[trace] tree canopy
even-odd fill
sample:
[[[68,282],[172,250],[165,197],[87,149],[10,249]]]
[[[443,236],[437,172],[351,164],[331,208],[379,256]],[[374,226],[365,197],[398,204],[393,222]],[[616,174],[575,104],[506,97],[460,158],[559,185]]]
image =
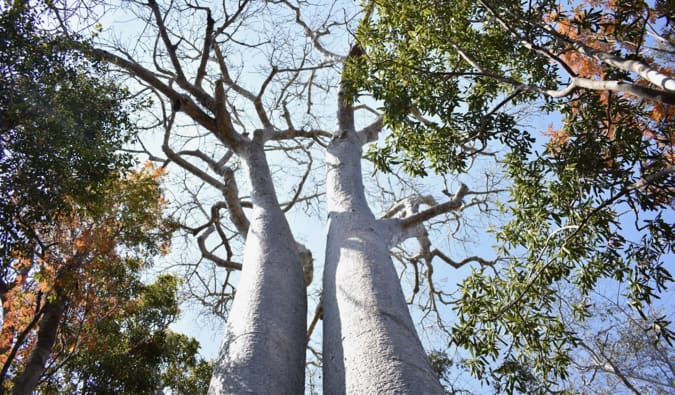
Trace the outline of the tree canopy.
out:
[[[51,28],[47,7],[39,2],[13,1],[0,4],[0,236],[0,298],[2,302],[0,357],[2,392],[31,393],[34,389],[44,393],[153,393],[168,387],[178,394],[204,393],[212,367],[197,356],[199,345],[195,339],[169,331],[168,326],[178,318],[178,277],[163,275],[150,285],[142,281],[155,256],[167,253],[175,223],[165,216],[166,203],[160,184],[163,171],[149,166],[131,172],[134,160],[121,149],[133,138],[136,128],[130,117],[143,103],[129,97],[129,92],[113,81],[104,64],[86,59],[80,52],[82,37],[64,35]]]
[[[86,207],[77,205],[58,217],[54,224],[38,230],[40,237],[49,247],[45,253],[28,256],[15,254],[11,264],[21,273],[20,267],[28,267],[7,294],[3,304],[2,343],[3,387],[9,389],[18,384],[35,359],[36,350],[43,346],[46,357],[38,374],[40,391],[63,393],[153,393],[162,388],[171,388],[179,393],[203,393],[210,377],[210,365],[197,357],[199,345],[195,339],[169,331],[168,326],[177,319],[179,311],[177,298],[178,278],[163,274],[154,283],[146,285],[142,280],[143,270],[149,267],[153,256],[166,252],[175,225],[162,214],[167,201],[162,198],[158,180],[163,171],[147,167],[141,171],[108,182],[99,205]],[[50,343],[45,343],[48,333],[52,333]]]
[[[0,9],[0,71],[3,75],[0,79],[0,254],[2,261],[3,279],[7,278],[5,265],[12,249],[21,243],[35,242],[33,226],[39,224],[43,226],[63,209],[69,207],[65,202],[68,197],[83,203],[95,200],[101,187],[122,168],[131,164],[130,156],[121,154],[119,150],[132,136],[132,127],[129,116],[133,106],[127,99],[129,93],[108,79],[97,77],[105,74],[102,65],[90,62],[76,51],[70,49],[70,40],[43,29],[45,10],[40,4],[31,5],[23,0],[3,4]]]
[[[674,56],[671,11],[664,2],[582,2],[567,6],[552,1],[520,2],[468,1],[372,2],[376,16],[360,27],[358,38],[366,54],[353,64],[354,95],[364,90],[383,102],[384,123],[393,129],[383,145],[373,147],[369,155],[379,169],[389,171],[392,164],[401,164],[409,173],[425,175],[428,171],[466,173],[477,156],[496,155],[510,181],[510,199],[502,201],[502,213],[511,220],[497,231],[501,264],[479,268],[461,283],[462,294],[456,308],[460,318],[453,331],[453,342],[471,351],[470,368],[477,377],[486,379],[489,361],[501,361],[492,372],[507,378],[507,391],[526,391],[531,384],[520,372],[521,367],[531,367],[545,387],[566,376],[570,350],[577,344],[574,331],[562,322],[554,307],[564,297],[556,292],[555,283],[570,282],[585,296],[606,278],[625,283],[627,302],[640,313],[673,282],[665,261],[675,248],[674,222],[669,212],[673,201],[673,105],[675,82],[670,66]],[[562,114],[560,126],[549,125],[546,141],[518,125],[519,117],[512,107],[522,103],[532,103],[543,114]],[[669,343],[673,337],[667,316],[651,317],[651,331]],[[588,306],[583,303],[574,306],[578,319],[583,320]]]

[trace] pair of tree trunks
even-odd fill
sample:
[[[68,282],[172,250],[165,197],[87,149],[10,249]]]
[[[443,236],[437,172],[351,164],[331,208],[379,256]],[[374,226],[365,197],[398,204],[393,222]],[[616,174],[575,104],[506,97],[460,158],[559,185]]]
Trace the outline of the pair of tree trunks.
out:
[[[353,129],[353,121],[340,127],[327,149],[327,193],[329,220],[323,289],[323,389],[325,394],[366,393],[409,393],[440,394],[444,392],[430,365],[417,335],[389,253],[392,244],[400,236],[401,228],[393,221],[376,219],[366,202],[361,173],[361,149],[364,139]],[[210,395],[229,393],[261,393],[300,394],[304,392],[306,300],[305,281],[297,249],[288,225],[277,201],[270,173],[261,144],[254,140],[243,157],[252,186],[253,211],[247,236],[241,280],[231,310],[209,391]]]

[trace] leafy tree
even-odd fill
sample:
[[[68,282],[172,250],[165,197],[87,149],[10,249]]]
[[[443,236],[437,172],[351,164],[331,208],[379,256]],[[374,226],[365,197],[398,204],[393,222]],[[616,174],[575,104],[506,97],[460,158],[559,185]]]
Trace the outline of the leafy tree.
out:
[[[180,281],[174,276],[162,275],[153,284],[136,286],[124,306],[105,318],[85,325],[82,330],[87,332],[79,338],[81,346],[69,355],[64,365],[47,376],[39,388],[42,393],[150,394],[169,391],[174,394],[206,394],[213,365],[197,357],[199,345],[195,339],[171,331],[167,328],[178,316],[177,287]]]
[[[166,252],[174,223],[163,218],[164,203],[159,186],[161,171],[146,168],[139,172],[126,174],[132,160],[118,150],[134,135],[129,113],[140,105],[128,100],[128,92],[104,77],[107,69],[82,57],[74,44],[75,36],[62,36],[46,30],[46,6],[16,0],[1,4],[0,81],[0,125],[2,129],[0,159],[2,197],[0,204],[0,250],[2,257],[0,285],[3,309],[0,360],[3,391],[29,394],[37,384],[41,392],[95,391],[99,393],[154,393],[160,388],[171,388],[176,393],[205,393],[212,366],[196,358],[198,343],[193,339],[168,331],[167,326],[177,318],[177,279],[163,276],[153,285],[143,285],[140,276],[152,256]]]
[[[120,146],[132,135],[129,114],[131,107],[125,99],[128,93],[109,80],[92,76],[104,74],[102,65],[89,62],[76,52],[68,49],[66,38],[47,32],[43,29],[45,9],[25,1],[4,2],[0,8],[0,70],[0,204],[0,296],[4,297],[19,274],[11,268],[12,255],[18,247],[30,250],[44,247],[36,237],[37,227],[44,227],[71,206],[66,200],[73,199],[82,204],[93,202],[99,197],[98,193],[110,177],[114,177],[119,169],[130,165],[129,157],[119,153]]]
[[[39,263],[8,296],[3,319],[3,341],[8,343],[8,353],[3,354],[3,365],[7,374],[5,385],[11,387],[8,380],[14,378],[14,393],[30,393],[24,390],[25,376],[40,380],[38,390],[50,393],[153,393],[162,388],[172,389],[176,393],[206,393],[211,366],[196,356],[199,345],[194,339],[169,331],[168,327],[178,316],[177,279],[169,275],[160,276],[154,284],[144,285],[141,280],[141,269],[147,266],[149,257],[165,250],[173,225],[161,218],[164,205],[158,186],[160,172],[147,168],[141,172],[113,183],[104,196],[108,206],[91,209],[73,208],[70,218],[63,218],[57,231],[53,229],[43,239],[52,238],[48,257],[35,258]],[[28,369],[37,369],[32,375]]]
[[[323,316],[323,351],[309,353],[323,367],[324,391],[338,393],[405,392],[444,393],[413,326],[392,254],[414,275],[413,297],[425,282],[430,306],[447,300],[447,294],[435,287],[433,273],[439,262],[456,267],[469,263],[494,264],[481,256],[455,257],[434,247],[428,228],[457,223],[462,212],[490,213],[489,205],[496,194],[491,177],[465,185],[447,177],[445,192],[423,193],[410,187],[400,194],[391,186],[379,206],[367,199],[362,167],[362,147],[380,139],[390,142],[380,153],[370,155],[378,166],[395,170],[400,166],[420,175],[435,170],[467,171],[475,156],[489,154],[488,145],[497,142],[513,151],[516,163],[529,160],[530,142],[500,102],[531,100],[555,90],[558,76],[545,55],[527,48],[501,27],[503,19],[478,2],[428,2],[421,9],[411,2],[382,3],[410,13],[410,18],[433,15],[437,7],[441,18],[431,24],[411,24],[418,32],[399,40],[424,44],[425,26],[437,26],[440,33],[458,27],[462,45],[472,45],[470,54],[486,55],[487,66],[471,64],[459,54],[452,59],[459,72],[476,74],[475,83],[455,82],[453,73],[440,75],[426,86],[424,72],[416,79],[387,76],[395,65],[371,68],[367,61],[377,58],[366,38],[362,45],[351,45],[348,33],[362,14],[360,9],[338,10],[325,4],[279,0],[263,2],[238,1],[206,6],[187,1],[103,2],[109,9],[145,27],[137,31],[111,22],[87,48],[89,56],[109,63],[134,80],[133,91],[152,98],[148,128],[162,133],[161,146],[152,144],[152,136],[143,136],[135,147],[152,160],[170,164],[182,189],[174,202],[184,232],[195,237],[194,246],[202,258],[185,262],[187,284],[194,297],[227,320],[223,342],[210,385],[211,393],[262,392],[301,393],[304,385],[305,347],[316,322]],[[311,214],[322,213],[311,204],[325,199],[328,227],[321,303],[307,329],[307,275],[313,264],[308,248],[298,243],[291,231],[301,220],[290,221],[304,209]],[[517,373],[530,380],[529,369],[560,371],[560,358],[550,360],[545,349],[525,364],[522,356],[504,355],[501,374]],[[655,103],[667,103],[669,85],[659,88],[616,85],[649,98]],[[477,307],[465,315],[500,325],[504,322],[481,313],[480,306],[499,306],[490,297],[460,306]],[[55,4],[51,9],[63,29],[71,29],[66,16],[89,12],[84,4],[70,10]],[[356,102],[364,87],[385,100],[382,112]],[[392,45],[386,51],[408,61],[446,52],[438,48],[405,56]],[[558,36],[543,29],[513,32],[526,38]],[[379,2],[364,13],[377,13],[373,23],[386,22]],[[479,291],[466,294],[481,296],[487,280],[475,275],[471,279]],[[536,12],[507,20],[525,23],[536,19]],[[498,11],[520,10],[520,3],[502,3]],[[597,84],[575,75],[574,88]],[[502,71],[510,73],[496,84],[490,77]],[[470,32],[480,27],[488,28],[489,37]],[[533,321],[528,339],[533,339],[539,322]],[[126,40],[117,40],[122,31],[134,35]],[[457,332],[481,337],[486,331]],[[536,21],[550,16],[551,6]],[[481,363],[472,363],[475,372],[481,372]],[[555,331],[554,339],[570,340]],[[406,155],[386,154],[403,149]],[[98,22],[81,15],[80,21]],[[546,304],[531,302],[537,309]]]
[[[573,282],[583,296],[589,293],[605,277],[627,282],[628,303],[640,313],[673,281],[664,263],[675,246],[673,222],[668,217],[674,183],[672,117],[675,84],[669,64],[672,59],[672,22],[666,3],[582,2],[566,8],[556,2],[540,1],[528,3],[481,1],[372,2],[377,16],[362,26],[358,36],[366,54],[353,64],[354,93],[363,88],[383,101],[384,122],[394,130],[384,145],[369,154],[378,168],[386,170],[399,161],[408,172],[426,175],[428,167],[438,172],[466,172],[477,157],[505,149],[500,158],[512,182],[509,201],[503,204],[503,213],[512,220],[497,232],[504,263],[495,268],[480,268],[462,282],[457,309],[460,318],[453,331],[453,342],[470,350],[474,358],[467,361],[478,378],[504,377],[504,391],[536,391],[524,371],[531,369],[544,389],[555,387],[556,379],[565,379],[576,334],[555,313],[555,305],[563,298],[554,287],[562,278]],[[559,111],[563,117],[561,129],[549,128],[550,139],[544,152],[532,152],[535,140],[516,124],[517,119],[505,110],[509,103],[536,102],[544,113]],[[653,333],[669,341],[673,336],[665,316],[651,318]],[[580,320],[586,315],[584,305],[574,306]],[[488,372],[491,360],[498,365]]]

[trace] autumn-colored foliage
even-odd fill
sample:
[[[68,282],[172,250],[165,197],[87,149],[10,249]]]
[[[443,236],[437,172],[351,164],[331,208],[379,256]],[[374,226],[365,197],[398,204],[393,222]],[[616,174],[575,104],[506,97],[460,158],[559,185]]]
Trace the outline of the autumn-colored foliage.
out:
[[[147,165],[140,170],[109,182],[101,204],[91,207],[82,206],[70,199],[71,209],[59,217],[55,224],[39,229],[39,245],[27,256],[23,251],[12,259],[12,266],[16,275],[9,290],[3,297],[3,315],[0,348],[0,364],[3,368],[3,387],[7,389],[11,378],[20,374],[37,340],[37,327],[46,306],[55,303],[63,305],[63,313],[58,330],[58,338],[52,349],[51,364],[59,361],[85,347],[92,347],[97,344],[97,322],[137,308],[139,301],[134,299],[142,285],[139,278],[140,271],[149,264],[151,256],[167,252],[173,225],[162,215],[166,205],[159,187],[162,170]],[[58,368],[54,365],[47,370]]]
[[[658,39],[649,39],[649,24],[655,24],[659,18],[667,17],[659,9],[644,6],[639,3],[610,1],[602,2],[588,0],[577,3],[566,10],[561,6],[543,19],[564,39],[598,51],[602,54],[619,53],[627,59],[641,60],[665,75],[673,75],[673,68],[658,63],[656,56],[662,54],[665,62],[672,60],[672,52],[658,50]],[[616,137],[617,126],[629,124],[633,127],[632,133],[637,133],[647,139],[659,156],[644,164],[652,173],[656,164],[662,168],[673,165],[675,137],[672,132],[675,121],[675,106],[658,101],[648,101],[627,93],[616,93],[605,89],[574,96],[564,111],[563,126],[555,130],[551,124],[545,134],[552,137],[548,144],[550,154],[558,155],[563,144],[579,144],[579,136],[572,135],[572,126],[580,119],[579,107],[594,101],[594,124],[585,124],[586,128],[596,137],[613,139],[618,144],[626,140],[623,136]],[[628,75],[605,64],[600,56],[593,56],[591,52],[570,48],[559,56],[577,76],[599,81],[621,79],[631,81]],[[638,75],[633,83],[637,86],[648,87],[650,82]],[[612,167],[611,152],[607,152],[607,166]],[[654,195],[658,200],[666,197]],[[639,171],[645,171],[643,166]]]

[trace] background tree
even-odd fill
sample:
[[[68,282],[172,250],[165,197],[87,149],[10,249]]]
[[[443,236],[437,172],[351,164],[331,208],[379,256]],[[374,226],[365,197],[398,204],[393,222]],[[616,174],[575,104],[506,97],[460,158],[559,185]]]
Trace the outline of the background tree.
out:
[[[618,170],[608,171],[603,148],[592,143],[578,158],[594,159],[585,177],[569,176],[586,184],[569,183],[557,173],[573,163],[555,146],[542,157],[560,166],[540,162],[530,174],[523,171],[531,158],[531,140],[502,109],[508,101],[534,99],[557,91],[558,73],[548,62],[560,58],[567,41],[548,19],[558,9],[547,3],[524,11],[515,3],[492,8],[484,3],[375,4],[375,23],[387,23],[385,4],[410,14],[393,22],[414,21],[392,34],[402,42],[415,42],[399,52],[393,44],[387,50],[405,61],[428,61],[440,70],[395,67],[397,62],[372,67],[367,61],[380,59],[365,37],[362,46],[352,46],[345,29],[353,29],[360,11],[287,1],[233,2],[207,7],[189,2],[124,2],[125,9],[107,8],[144,26],[130,37],[116,37],[120,24],[103,29],[88,53],[119,67],[136,93],[154,98],[147,129],[160,129],[161,152],[147,135],[136,142],[138,151],[177,170],[181,189],[174,201],[181,224],[203,259],[184,262],[187,285],[196,298],[228,319],[225,338],[210,390],[214,393],[274,388],[280,391],[301,392],[305,338],[305,283],[300,268],[310,268],[311,255],[296,243],[286,222],[326,192],[329,225],[322,305],[311,322],[325,315],[323,360],[325,391],[420,390],[442,392],[414,330],[389,252],[393,250],[414,276],[413,298],[418,296],[420,285],[428,289],[429,311],[449,297],[434,282],[433,274],[439,263],[457,267],[473,262],[480,268],[466,283],[456,342],[505,362],[489,373],[511,377],[532,368],[546,381],[563,375],[570,335],[548,311],[548,285],[572,272],[592,285],[597,266],[576,263],[596,262],[587,256],[603,240],[601,231],[613,232],[609,205],[646,190],[635,183],[643,176],[653,193],[666,194],[672,177],[667,166],[662,178],[657,170],[668,156],[660,137],[649,140],[649,148],[642,148],[643,132],[634,133],[640,119],[620,121],[630,132],[618,148]],[[491,158],[494,142],[512,154],[504,159],[514,175],[514,190],[522,189],[522,199],[538,199],[536,204],[513,202],[532,210],[520,216],[526,240],[516,239],[510,252],[527,254],[491,277],[484,267],[495,263],[475,254],[459,258],[436,247],[427,229],[433,224],[460,224],[460,213],[490,213],[496,193],[492,174],[471,180],[463,175],[477,158]],[[421,175],[429,170],[461,172],[464,183],[450,176],[439,177],[447,188],[429,193],[385,193],[380,206],[366,199],[362,174],[362,146],[380,139],[384,122],[392,128],[387,147],[371,157],[378,166],[395,170],[399,166]],[[647,78],[660,86],[642,87],[619,74],[604,86],[561,65],[559,69],[573,72],[569,93],[576,101],[578,88],[614,92],[608,102],[614,106],[619,92],[633,92],[650,103],[667,104],[670,96],[667,73],[647,67]],[[613,58],[570,44],[566,48],[625,72],[634,70]],[[576,133],[589,133],[580,120],[608,113],[596,111],[603,102],[583,99]],[[355,102],[364,87],[384,101],[383,122],[378,111]],[[612,141],[602,127],[619,111],[610,110],[606,119],[586,119],[599,134],[578,141]],[[657,166],[638,174],[627,169],[647,149]],[[523,335],[509,337],[514,355],[498,350],[496,334],[504,328]],[[652,258],[645,281],[668,281],[663,271],[649,272],[660,264]],[[485,372],[488,358],[466,361],[477,376]],[[51,10],[64,22],[69,13],[92,9],[67,9],[56,3]],[[559,258],[554,243],[571,243],[570,253]],[[650,241],[657,249],[640,251],[657,257],[669,248]],[[601,193],[591,181],[614,176]],[[629,262],[608,274],[625,273],[636,265]],[[469,81],[450,78],[468,74],[479,78]],[[578,240],[593,235],[588,249]],[[550,230],[576,228],[574,235]],[[405,148],[404,156],[393,158],[390,153]],[[507,381],[513,390],[521,379]],[[481,314],[487,305],[496,314]],[[645,300],[644,293],[636,292],[638,302]],[[390,44],[385,35],[377,43]],[[485,58],[474,61],[467,53]],[[346,75],[341,68],[349,58]],[[503,238],[512,239],[506,227]]]
[[[12,268],[13,254],[22,248],[29,252],[46,248],[37,236],[35,227],[45,227],[59,215],[73,206],[66,201],[73,198],[82,204],[97,201],[98,193],[110,177],[115,177],[118,169],[130,164],[129,158],[118,151],[131,134],[129,114],[131,107],[124,99],[128,94],[110,81],[90,77],[102,74],[104,69],[99,65],[88,62],[75,52],[66,49],[62,38],[48,33],[41,29],[45,10],[22,1],[4,2],[0,10],[0,29],[3,39],[0,45],[0,128],[1,132],[0,143],[0,297],[4,303],[5,294],[14,286],[17,276],[26,275]]]
[[[199,343],[193,338],[170,331],[167,327],[177,319],[179,310],[177,294],[180,281],[175,276],[161,275],[154,284],[137,286],[128,293],[126,303],[107,315],[105,319],[83,325],[78,342],[81,346],[73,352],[63,353],[53,365],[59,370],[51,370],[45,376],[38,390],[47,393],[155,394],[159,392],[177,394],[206,394],[214,365],[198,357]]]
[[[58,218],[58,222],[38,233],[41,241],[50,247],[42,253],[25,256],[15,253],[14,267],[28,266],[26,273],[17,280],[16,285],[6,296],[3,312],[3,386],[13,382],[13,393],[29,393],[40,381],[48,381],[56,374],[60,377],[77,365],[78,358],[88,356],[90,364],[99,365],[106,359],[110,365],[119,367],[125,350],[131,355],[145,356],[146,372],[158,370],[161,364],[184,362],[189,366],[197,363],[184,358],[193,358],[198,346],[193,340],[169,333],[166,328],[177,316],[176,279],[162,277],[153,286],[144,286],[141,280],[141,269],[148,266],[153,256],[166,251],[173,225],[163,217],[164,204],[159,187],[159,171],[146,170],[110,182],[102,196],[101,204],[95,207],[76,206]],[[129,392],[154,392],[159,384],[148,379],[159,374],[141,377],[132,374],[125,378],[108,377],[121,381]],[[158,344],[148,350],[138,345],[156,338]],[[90,371],[87,376],[102,378]],[[151,387],[138,388],[138,382]]]
[[[165,253],[174,224],[163,217],[164,202],[159,187],[160,171],[145,170],[135,174],[127,173],[132,158],[119,150],[133,135],[131,112],[144,104],[129,99],[128,92],[107,78],[105,65],[88,61],[72,46],[73,37],[66,37],[48,29],[51,24],[44,6],[38,2],[15,1],[1,3],[0,84],[0,178],[0,257],[0,295],[3,305],[0,359],[3,392],[28,393],[38,384],[41,392],[84,387],[75,381],[84,370],[89,380],[102,380],[101,371],[95,367],[106,354],[108,366],[119,367],[123,355],[134,355],[145,361],[145,373],[152,372],[155,379],[110,374],[109,391],[133,393],[153,393],[162,386],[186,393],[206,392],[204,377],[210,375],[209,364],[195,358],[198,346],[195,340],[168,331],[167,327],[177,316],[176,280],[168,277],[148,287],[141,282],[141,270],[149,265],[151,256]],[[157,346],[133,349],[137,344],[157,338]],[[108,353],[106,339],[120,349],[118,354]]]
[[[673,171],[672,108],[675,84],[669,64],[672,59],[672,22],[667,6],[661,3],[580,3],[566,8],[556,2],[540,1],[528,4],[484,1],[406,3],[379,1],[373,3],[377,17],[361,28],[359,38],[367,53],[354,68],[355,89],[366,89],[383,101],[384,122],[394,130],[383,145],[369,153],[379,169],[389,170],[392,163],[401,163],[408,172],[426,175],[428,167],[438,172],[466,172],[478,157],[503,152],[497,156],[511,179],[510,199],[503,202],[503,213],[512,220],[496,232],[504,263],[491,269],[480,268],[461,283],[462,296],[455,305],[460,318],[452,333],[452,342],[468,349],[474,357],[466,362],[478,378],[503,377],[506,391],[532,391],[531,382],[521,372],[522,368],[532,369],[543,388],[554,388],[558,379],[566,377],[570,351],[576,342],[574,331],[555,314],[555,305],[561,298],[554,285],[564,279],[573,283],[584,296],[606,277],[626,283],[627,303],[640,313],[673,281],[664,259],[673,251],[673,223],[668,211],[672,202]],[[549,127],[547,149],[533,152],[535,141],[507,110],[507,104],[536,102],[544,113],[562,113],[562,129]],[[672,338],[666,316],[651,317],[651,330],[659,337]],[[578,320],[585,316],[585,305],[575,305]]]

